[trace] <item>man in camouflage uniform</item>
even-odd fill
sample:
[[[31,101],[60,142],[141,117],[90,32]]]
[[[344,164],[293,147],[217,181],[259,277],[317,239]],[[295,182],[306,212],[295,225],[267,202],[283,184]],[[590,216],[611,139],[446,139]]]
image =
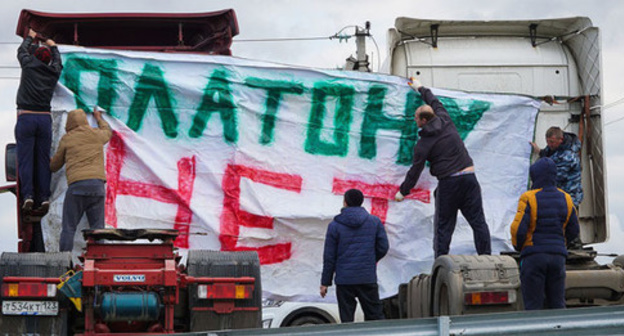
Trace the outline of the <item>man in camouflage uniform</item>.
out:
[[[581,181],[581,168],[580,155],[581,145],[580,141],[576,135],[572,133],[564,132],[558,127],[550,127],[546,133],[547,148],[541,149],[534,143],[531,143],[535,151],[539,153],[539,157],[549,157],[556,163],[557,171],[556,182],[556,186],[571,195],[574,204],[577,209],[583,198],[583,193]]]

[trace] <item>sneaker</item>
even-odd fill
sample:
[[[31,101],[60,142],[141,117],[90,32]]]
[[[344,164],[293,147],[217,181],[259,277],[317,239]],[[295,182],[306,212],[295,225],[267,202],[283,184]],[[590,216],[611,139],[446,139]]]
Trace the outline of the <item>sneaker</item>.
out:
[[[50,201],[46,200],[47,201],[43,201],[40,206],[37,210],[42,213],[45,214],[47,214],[50,205]]]
[[[28,198],[24,200],[23,204],[22,209],[28,211],[32,210],[32,209],[34,205],[34,200],[30,198]]]

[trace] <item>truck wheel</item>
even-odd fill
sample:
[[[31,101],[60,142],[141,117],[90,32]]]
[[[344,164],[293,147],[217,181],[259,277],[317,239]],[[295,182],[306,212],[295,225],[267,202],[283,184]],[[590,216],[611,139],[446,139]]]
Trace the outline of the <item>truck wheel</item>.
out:
[[[432,304],[432,300],[431,291],[432,293],[431,284],[431,275],[426,274],[420,284],[420,294],[421,302],[420,300],[421,305],[420,310],[421,308],[422,317],[432,317],[431,308]]]
[[[398,294],[399,304],[398,306],[399,310],[399,318],[403,319],[408,317],[408,302],[409,298],[408,293],[408,284],[403,283],[399,285],[399,290]]]
[[[451,303],[451,296],[450,292],[452,284],[449,283],[450,274],[444,270],[440,271],[435,281],[433,301],[433,316],[442,316],[457,315],[461,313],[456,308],[458,302]],[[459,304],[463,304],[460,301]]]
[[[455,261],[449,256],[442,256],[437,259],[435,264],[441,265],[435,269],[435,277],[430,281],[434,282],[432,286],[433,290],[433,297],[432,312],[433,316],[450,315],[460,315],[463,307],[463,302],[461,296],[463,291],[462,278],[461,274],[454,271]]]
[[[230,252],[203,250],[189,250],[187,261],[187,275],[197,277],[252,277],[256,280],[253,297],[247,300],[237,300],[236,308],[257,308],[257,310],[236,310],[229,314],[219,314],[209,309],[213,307],[214,301],[207,299],[197,299],[197,285],[190,286],[188,290],[190,311],[190,331],[197,331],[252,328],[260,328],[262,324],[262,316],[261,312],[262,302],[262,292],[259,259],[256,252]]]
[[[421,287],[424,285],[424,281],[427,276],[426,274],[420,274],[411,279],[408,285],[407,308],[407,318],[420,318],[424,317],[422,309],[422,300],[427,299],[422,297],[422,291]]]
[[[45,277],[58,278],[72,268],[72,264],[71,253],[67,252],[53,253],[18,253],[4,252],[0,257],[0,289],[4,276],[20,276]],[[7,315],[0,314],[0,328],[3,334],[16,334],[23,335],[27,334],[56,335],[65,335],[69,334],[68,323],[68,316],[72,307],[69,301],[62,294],[57,292],[55,300],[59,301],[59,312],[57,316],[29,316]]]
[[[612,264],[621,268],[624,268],[624,255],[619,255],[613,260]]]
[[[299,326],[312,325],[327,324],[328,322],[316,316],[303,316],[296,319],[287,325],[288,326]]]
[[[437,315],[442,316],[446,316],[450,315],[450,310],[449,305],[450,307],[449,298],[449,292],[448,288],[446,284],[441,284],[441,285],[437,292],[438,297],[437,304]]]
[[[431,279],[431,275],[427,274],[420,274],[412,278],[408,285],[407,317],[410,318],[418,318],[431,316],[430,310],[431,300],[429,286]]]

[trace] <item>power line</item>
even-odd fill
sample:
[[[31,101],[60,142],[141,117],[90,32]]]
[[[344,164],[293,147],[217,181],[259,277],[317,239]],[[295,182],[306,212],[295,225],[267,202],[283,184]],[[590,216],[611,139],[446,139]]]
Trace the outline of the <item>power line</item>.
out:
[[[624,102],[624,97],[621,98],[611,103],[607,104],[603,106],[603,109],[607,109],[620,104]]]
[[[340,41],[345,40],[349,41],[347,40],[355,35],[351,35],[343,34],[342,33],[345,29],[354,27],[357,28],[358,27],[354,25],[346,26],[341,29],[336,33],[334,35],[328,36],[304,37],[297,37],[275,38],[251,39],[236,39],[232,42],[271,42],[294,41],[299,41],[322,40],[326,40],[339,39]]]
[[[611,103],[607,104],[603,106],[603,111],[610,108],[614,107],[623,103],[624,103],[624,97],[621,98]],[[604,123],[604,126],[607,126],[614,123],[619,121],[624,120],[624,116],[620,117],[611,121]]]
[[[324,36],[322,37],[303,37],[277,38],[255,39],[234,39],[233,42],[272,42],[293,41],[299,41],[320,40],[328,40],[332,39],[332,36]]]

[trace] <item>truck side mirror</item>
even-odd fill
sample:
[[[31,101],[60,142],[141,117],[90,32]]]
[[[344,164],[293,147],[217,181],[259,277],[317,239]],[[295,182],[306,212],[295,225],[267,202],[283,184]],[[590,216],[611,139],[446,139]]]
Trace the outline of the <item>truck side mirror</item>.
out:
[[[12,143],[6,144],[5,155],[5,177],[7,182],[13,182],[17,181],[17,159],[16,144]]]

